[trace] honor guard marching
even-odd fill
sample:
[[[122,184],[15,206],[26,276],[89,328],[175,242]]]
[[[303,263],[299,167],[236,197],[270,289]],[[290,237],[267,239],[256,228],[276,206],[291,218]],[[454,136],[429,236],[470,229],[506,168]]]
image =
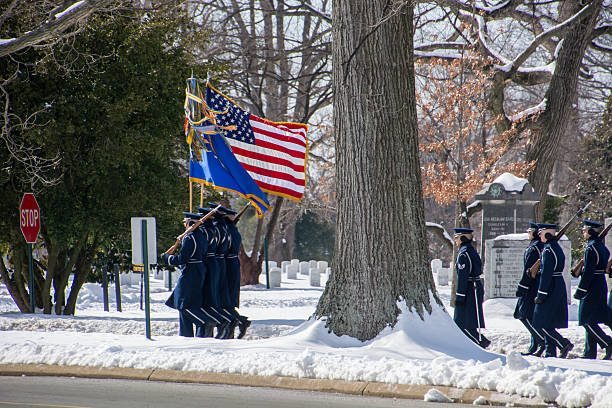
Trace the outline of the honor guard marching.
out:
[[[545,348],[545,335],[541,330],[534,327],[532,321],[535,304],[534,300],[537,294],[539,283],[539,274],[534,279],[530,272],[530,268],[540,259],[541,253],[544,247],[544,243],[540,239],[538,233],[538,224],[530,222],[527,232],[531,241],[524,253],[524,263],[523,274],[517,288],[516,295],[518,298],[514,314],[514,318],[520,320],[531,334],[531,341],[529,349],[521,354],[526,355],[530,355],[541,356]]]
[[[206,275],[206,270],[203,263],[203,257],[206,252],[206,240],[198,229],[194,229],[185,234],[181,241],[181,249],[178,255],[174,255],[178,242],[162,256],[162,262],[168,265],[180,266],[181,274],[171,295],[167,301],[166,305],[179,311],[179,336],[194,337],[194,325],[203,332],[210,332],[217,323],[212,317],[201,311],[202,301],[201,295]],[[185,213],[184,228],[191,228],[195,222],[201,218],[198,214]]]
[[[482,263],[480,257],[472,245],[473,234],[473,230],[468,228],[455,228],[455,242],[458,248],[456,264],[457,282],[457,289],[455,301],[454,320],[460,329],[474,342],[484,348],[489,347],[490,341],[479,330],[485,327],[482,305],[484,293],[483,285],[480,276],[482,273]]]
[[[219,288],[220,302],[223,312],[230,316],[232,320],[227,328],[223,338],[234,338],[235,327],[239,328],[239,339],[243,338],[247,329],[251,323],[248,318],[239,314],[235,308],[239,307],[240,277],[240,263],[238,259],[238,254],[240,250],[241,237],[233,219],[236,215],[236,211],[221,206],[220,216],[216,220],[216,225],[221,235],[220,243],[217,247],[217,260],[221,271]],[[209,205],[217,205],[214,203],[209,203]]]
[[[541,257],[540,278],[535,304],[533,319],[534,327],[542,330],[545,335],[545,357],[557,357],[557,347],[560,351],[558,357],[565,358],[574,346],[570,341],[562,336],[556,329],[568,327],[567,293],[563,273],[565,262],[565,256],[555,236],[557,224],[538,224],[540,238],[545,244]]]
[[[204,263],[207,270],[207,276],[203,286],[202,286],[200,295],[202,299],[202,309],[210,312],[219,317],[216,323],[217,333],[216,338],[221,338],[224,331],[231,322],[231,318],[222,312],[220,304],[219,293],[219,286],[220,272],[216,257],[217,247],[219,240],[219,234],[212,217],[204,221],[200,227],[200,230],[208,244]],[[198,328],[195,336],[202,337],[212,337],[212,333],[204,331]],[[197,208],[201,216],[213,213],[213,209],[198,207]]]
[[[608,292],[605,276],[605,270],[610,254],[599,235],[603,229],[603,225],[595,221],[583,220],[584,225],[582,229],[584,238],[588,240],[583,259],[580,281],[573,297],[579,300],[579,324],[585,328],[585,348],[582,358],[595,359],[597,355],[597,345],[606,350],[604,360],[610,360],[612,356],[612,338],[600,328],[599,323],[609,323],[607,302],[606,301]]]

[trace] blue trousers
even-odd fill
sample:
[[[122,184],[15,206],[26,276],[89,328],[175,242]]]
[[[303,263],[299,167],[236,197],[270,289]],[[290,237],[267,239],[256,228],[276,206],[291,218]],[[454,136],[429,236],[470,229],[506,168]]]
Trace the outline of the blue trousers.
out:
[[[557,348],[561,349],[571,342],[570,341],[557,332],[555,328],[543,328],[539,329],[545,334],[545,357],[557,357]]]
[[[179,335],[186,337],[194,337],[194,330],[193,326],[195,325],[199,330],[203,330],[205,324],[209,321],[213,321],[210,317],[205,314],[199,309],[179,309]]]
[[[479,334],[477,330],[475,329],[461,329],[467,336],[468,338],[477,344],[480,345],[482,340],[488,340],[483,334]]]
[[[519,319],[524,325],[531,335],[531,342],[529,350],[531,352],[535,352],[539,346],[545,342],[545,335],[541,329],[535,328],[529,319]]]
[[[601,348],[607,348],[612,342],[612,338],[603,331],[600,326],[596,323],[589,324],[584,324],[586,334],[585,339],[585,347],[583,357],[592,359],[596,359],[597,353],[597,345],[599,344]]]

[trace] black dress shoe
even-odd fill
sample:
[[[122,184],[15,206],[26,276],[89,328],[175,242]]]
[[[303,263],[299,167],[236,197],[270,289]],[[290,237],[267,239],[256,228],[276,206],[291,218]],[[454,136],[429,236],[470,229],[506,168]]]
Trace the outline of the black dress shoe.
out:
[[[539,345],[540,344],[535,344],[531,346],[530,347],[526,352],[521,352],[521,355],[525,356],[532,355],[538,351]]]
[[[242,339],[245,335],[248,328],[251,324],[251,321],[247,319],[243,322],[239,323],[238,327],[239,329],[239,335],[238,333],[237,339]]]
[[[479,344],[483,349],[486,349],[491,343],[492,342],[488,339],[483,337],[482,338]]]
[[[570,350],[571,351],[574,347],[574,345],[570,342],[569,342],[560,350],[559,357],[562,358],[566,358]]]
[[[214,337],[217,339],[222,339],[225,331],[226,331],[227,328],[229,323],[225,323],[217,325],[217,335]]]
[[[612,360],[612,344],[611,344],[606,347],[606,352],[603,358],[603,360]]]
[[[537,357],[541,357],[545,350],[545,343],[540,343],[537,350],[532,354]]]
[[[213,336],[215,325],[216,327],[215,323],[211,322],[206,322],[204,326],[203,333],[202,337],[208,337],[212,338]]]
[[[233,320],[228,326],[222,338],[225,339],[234,339],[235,329],[239,322],[238,320]]]

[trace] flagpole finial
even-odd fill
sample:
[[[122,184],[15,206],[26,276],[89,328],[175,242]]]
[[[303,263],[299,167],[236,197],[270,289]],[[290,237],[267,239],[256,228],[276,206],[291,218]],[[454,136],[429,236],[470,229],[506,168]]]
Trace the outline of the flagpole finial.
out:
[[[206,84],[208,84],[210,79],[210,74],[208,70],[207,69],[207,73]]]

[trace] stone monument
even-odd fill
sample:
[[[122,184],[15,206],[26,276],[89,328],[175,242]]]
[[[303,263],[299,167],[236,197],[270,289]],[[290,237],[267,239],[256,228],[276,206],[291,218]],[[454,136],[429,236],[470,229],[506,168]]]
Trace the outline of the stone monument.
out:
[[[527,232],[519,234],[513,234],[503,235],[485,241],[485,252],[487,261],[484,267],[484,279],[485,299],[496,298],[514,298],[518,283],[522,277],[523,271],[523,255],[530,242]],[[570,276],[572,262],[571,255],[571,243],[564,235],[559,242],[566,258],[563,274],[566,286],[568,304],[571,304],[571,274]]]
[[[501,235],[521,233],[527,229],[529,222],[534,220],[534,207],[540,201],[540,197],[526,179],[519,178],[510,173],[504,173],[491,183],[485,183],[482,190],[474,196],[475,200],[480,201],[482,208],[482,216],[480,246],[480,254],[485,264],[485,242]]]

